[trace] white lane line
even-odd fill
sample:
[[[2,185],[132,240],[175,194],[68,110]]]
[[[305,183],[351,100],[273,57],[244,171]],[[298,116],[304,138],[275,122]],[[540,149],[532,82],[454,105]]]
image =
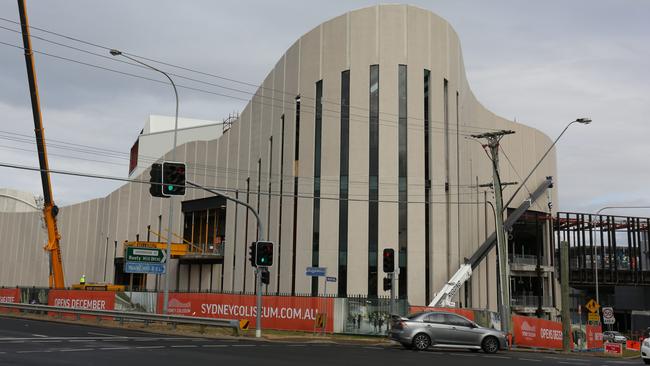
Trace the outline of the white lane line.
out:
[[[106,333],[92,332],[87,332],[87,334],[94,335],[102,336],[113,337],[117,337],[126,338],[126,336],[122,336],[113,334]]]
[[[229,347],[230,345],[213,344],[209,344],[207,345],[203,345],[200,347],[215,348]]]
[[[60,343],[63,341],[59,340],[36,340],[31,343]]]
[[[485,355],[487,356],[482,356],[486,358],[490,358],[507,359],[511,359],[511,357],[501,356],[489,355]]]
[[[134,348],[139,349],[156,349],[165,348],[165,346],[137,346]]]
[[[22,340],[20,341],[16,340],[18,341],[11,341],[7,343],[13,343],[11,344],[18,343],[24,343],[26,342]]]
[[[27,351],[18,351],[15,353],[19,353],[21,354],[26,353],[24,354],[31,353],[49,353],[53,351],[49,350],[29,350]]]
[[[60,349],[56,351],[63,352],[72,352],[89,351],[93,351],[96,349],[92,348],[79,348],[75,349]]]
[[[82,343],[89,342],[96,342],[96,340],[70,340],[67,342],[84,342]]]
[[[176,348],[195,348],[199,346],[196,345],[173,345],[169,347]]]
[[[519,360],[526,361],[537,362],[541,362],[541,360],[537,359],[521,358],[519,358]]]
[[[102,348],[99,348],[99,350],[126,350],[131,349],[128,347],[106,347]]]
[[[31,334],[36,337],[46,338],[49,336],[45,335],[37,334]]]

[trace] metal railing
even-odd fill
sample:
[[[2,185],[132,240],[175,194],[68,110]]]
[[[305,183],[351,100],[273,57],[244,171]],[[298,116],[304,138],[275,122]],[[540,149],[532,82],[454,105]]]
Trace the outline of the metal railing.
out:
[[[203,328],[208,326],[213,327],[233,328],[233,334],[239,335],[239,320],[197,317],[177,315],[156,314],[148,313],[110,310],[97,310],[60,307],[45,305],[0,302],[0,308],[16,309],[20,311],[25,311],[49,313],[55,313],[61,316],[64,314],[74,314],[78,320],[83,316],[97,317],[98,321],[104,318],[112,318],[121,322],[126,320],[135,321],[141,321],[147,324],[151,322],[162,322],[171,324],[174,326],[178,324],[184,324],[199,325]]]

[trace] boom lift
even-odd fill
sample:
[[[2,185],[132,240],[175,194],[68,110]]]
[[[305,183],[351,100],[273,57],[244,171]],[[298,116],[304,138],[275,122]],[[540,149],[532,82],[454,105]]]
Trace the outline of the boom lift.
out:
[[[486,240],[469,259],[465,259],[465,263],[463,263],[457,271],[435,296],[428,307],[454,307],[455,303],[452,301],[459,288],[471,277],[473,269],[477,267],[486,256],[496,243],[496,233],[492,233]],[[545,181],[513,212],[507,218],[504,223],[505,230],[510,230],[516,222],[523,214],[547,189],[552,188],[552,177],[547,177]]]
[[[58,230],[56,217],[58,213],[58,207],[54,204],[50,178],[46,147],[42,124],[42,119],[34,62],[33,52],[31,46],[30,32],[26,10],[25,0],[18,0],[22,33],[23,45],[28,78],[37,147],[44,200],[43,214],[47,229],[48,237],[48,241],[44,248],[49,254],[49,288],[65,288],[63,266],[60,246],[59,244],[60,236]]]

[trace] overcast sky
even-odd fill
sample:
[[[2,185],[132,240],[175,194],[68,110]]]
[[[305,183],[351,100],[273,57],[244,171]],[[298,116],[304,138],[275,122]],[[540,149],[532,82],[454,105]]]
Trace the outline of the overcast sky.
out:
[[[478,100],[496,114],[538,128],[554,139],[569,121],[586,115],[594,120],[591,126],[576,125],[567,132],[558,145],[559,210],[592,212],[609,205],[650,205],[650,120],[650,1],[639,0],[577,1],[410,1],[447,19],[459,34],[469,83]],[[260,83],[279,58],[298,37],[324,21],[354,9],[372,5],[378,1],[295,1],[27,0],[31,25],[98,44],[251,83]],[[173,95],[169,87],[37,54],[37,72],[47,139],[93,146],[127,153],[149,114],[174,115]],[[0,161],[38,166],[34,144],[15,141],[33,135],[33,123],[22,50],[0,44]],[[126,176],[129,160],[94,155],[58,148],[51,143],[49,148],[51,168]],[[218,120],[245,107],[245,101],[181,89],[180,114],[185,117]],[[63,205],[103,196],[115,189],[120,183],[71,177],[53,176],[55,200]],[[157,74],[34,39],[33,49],[77,60],[159,79]],[[37,173],[0,168],[0,186],[36,192],[42,191]],[[0,17],[18,22],[16,1],[0,0]],[[34,30],[35,35],[103,54],[107,51]],[[0,27],[0,42],[21,45],[20,35]],[[615,213],[649,216],[650,210],[611,210]],[[18,30],[17,25],[0,19],[0,26]],[[224,92],[215,87],[191,84],[217,92]],[[99,161],[71,159],[64,156],[76,156]]]

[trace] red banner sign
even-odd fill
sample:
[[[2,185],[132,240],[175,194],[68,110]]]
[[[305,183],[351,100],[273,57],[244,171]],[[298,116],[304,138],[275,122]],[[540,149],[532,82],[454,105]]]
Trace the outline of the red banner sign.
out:
[[[520,316],[512,316],[513,328],[514,344],[520,346],[556,349],[562,349],[563,332],[561,323],[537,318]]]
[[[475,318],[474,312],[470,309],[460,308],[448,308],[436,307],[414,306],[410,306],[409,311],[412,313],[426,311],[437,311],[453,313],[460,315],[474,322]]]
[[[598,326],[586,325],[587,347],[589,349],[596,349],[603,348],[603,340],[602,327]]]
[[[630,350],[640,351],[641,342],[637,341],[627,340],[626,343],[626,348]]]
[[[262,303],[262,328],[273,329],[310,331],[314,330],[318,314],[324,313],[330,315],[326,317],[325,332],[333,332],[333,299],[329,298],[299,297],[269,296],[263,296]],[[236,295],[189,293],[169,293],[168,310],[170,314],[225,319],[250,320],[250,328],[254,328],[257,311],[255,295]],[[162,314],[163,294],[158,294],[158,312]]]
[[[605,342],[605,353],[608,353],[618,355],[622,355],[623,353],[623,349],[622,344],[618,343],[615,343]]]
[[[20,289],[16,288],[0,288],[0,302],[13,303],[19,303],[21,295]],[[4,308],[0,307],[0,312],[19,312],[19,309],[12,309]]]
[[[114,310],[115,298],[115,292],[109,291],[96,291],[74,290],[50,290],[48,294],[48,305],[53,306],[69,308],[95,310]]]

